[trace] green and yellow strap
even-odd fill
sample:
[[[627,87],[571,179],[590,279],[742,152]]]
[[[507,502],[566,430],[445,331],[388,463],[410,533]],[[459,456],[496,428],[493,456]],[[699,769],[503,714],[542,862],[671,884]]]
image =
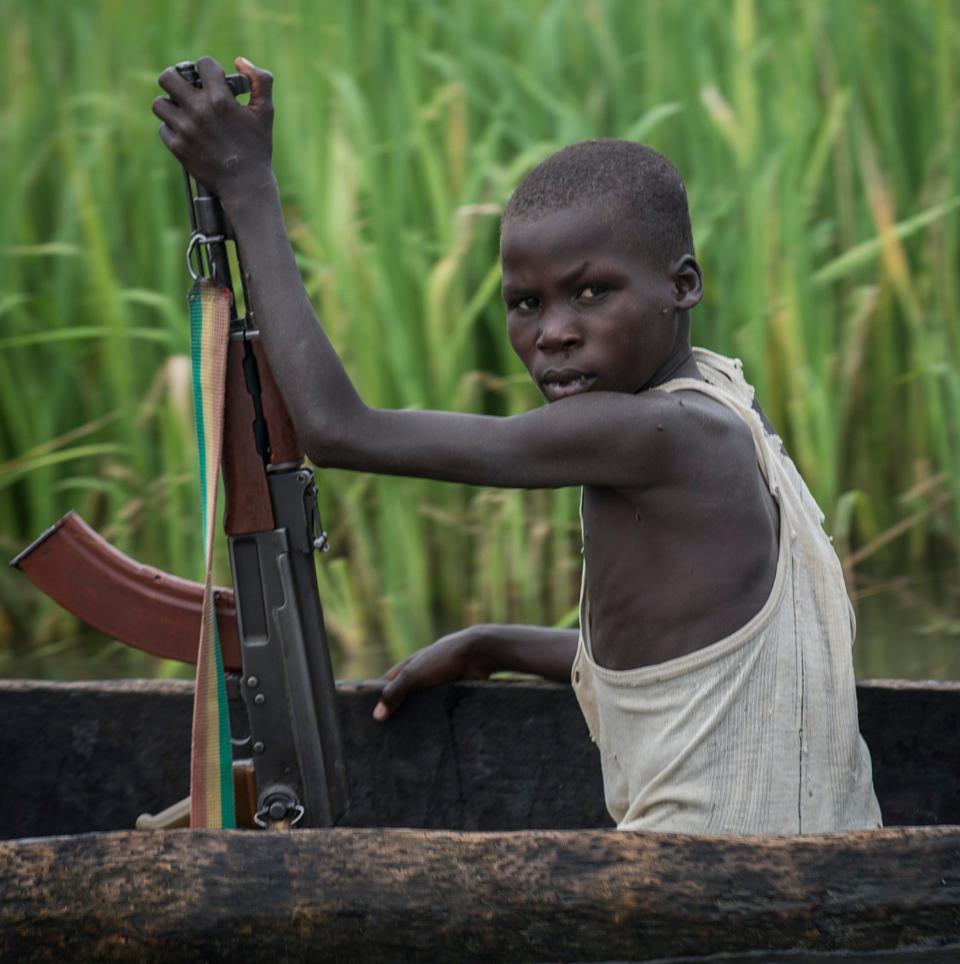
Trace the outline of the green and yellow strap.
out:
[[[231,738],[225,682],[213,593],[212,569],[218,481],[222,448],[226,367],[232,300],[232,292],[207,279],[200,279],[193,285],[188,298],[190,319],[194,409],[200,471],[201,507],[206,566],[193,715],[190,800],[190,826],[196,828],[235,828]]]

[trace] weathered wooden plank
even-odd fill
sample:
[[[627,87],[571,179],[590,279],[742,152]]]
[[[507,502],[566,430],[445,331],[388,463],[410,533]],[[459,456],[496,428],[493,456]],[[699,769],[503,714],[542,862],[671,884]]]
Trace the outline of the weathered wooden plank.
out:
[[[175,681],[118,681],[79,683],[57,683],[26,681],[1,681],[0,686],[0,758],[4,778],[0,782],[0,807],[9,817],[0,821],[0,836],[10,837],[131,828],[138,813],[161,809],[188,792],[192,684]]]
[[[416,695],[389,723],[380,725],[371,720],[377,692],[368,685],[340,684],[338,696],[352,805],[344,823],[353,826],[400,826],[467,830],[601,827],[611,825],[603,801],[598,758],[569,686],[505,683],[443,687]],[[0,824],[2,838],[129,828],[140,812],[156,812],[188,793],[192,684],[183,682],[118,681],[73,684],[0,681],[0,755],[6,780],[0,782],[0,808],[9,814]],[[233,706],[235,736],[247,732],[242,707]]]
[[[575,829],[613,826],[604,804],[598,752],[589,739],[587,729],[570,687],[539,683],[496,683],[447,686],[420,693],[385,724],[374,723],[371,714],[378,695],[370,686],[341,687],[341,720],[350,775],[351,807],[345,825],[471,830]]]
[[[861,730],[871,750],[875,786],[887,824],[904,825],[960,824],[960,682],[878,680],[862,681],[858,687],[858,701]]]
[[[803,838],[708,838],[602,831],[475,834],[394,830],[303,831],[298,833],[128,832],[0,843],[0,955],[6,960],[119,960],[370,961],[643,960],[709,953],[799,949],[818,951],[924,948],[960,942],[960,827],[894,830]]]
[[[388,724],[378,725],[369,717],[377,695],[368,684],[340,684],[338,696],[353,805],[345,823],[354,826],[400,826],[457,830],[570,829],[610,826],[603,802],[598,759],[569,686],[514,682],[461,684],[416,694]],[[130,828],[140,812],[157,812],[187,793],[192,685],[186,682],[116,681],[97,683],[49,683],[0,680],[0,756],[4,777],[0,784],[0,838]],[[859,693],[861,727],[871,749],[877,791],[887,824],[960,823],[960,683],[923,684],[895,682],[862,683]],[[245,733],[242,707],[235,706],[235,734]]]

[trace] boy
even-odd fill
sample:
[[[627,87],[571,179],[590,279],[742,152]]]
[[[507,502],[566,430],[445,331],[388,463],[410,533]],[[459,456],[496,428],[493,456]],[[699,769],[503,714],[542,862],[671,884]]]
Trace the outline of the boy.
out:
[[[584,565],[580,633],[521,626],[480,626],[444,638],[387,672],[375,717],[384,720],[413,688],[508,668],[572,682],[601,757],[607,806],[620,828],[710,833],[804,833],[880,826],[868,752],[858,730],[851,655],[852,623],[839,565],[822,529],[819,510],[758,409],[736,362],[690,348],[689,313],[703,297],[683,185],[674,168],[654,151],[624,141],[575,144],[545,161],[518,186],[503,215],[501,253],[509,339],[549,404],[513,418],[372,409],[362,402],[312,310],[289,247],[271,165],[272,77],[241,58],[235,64],[252,81],[249,105],[236,104],[215,61],[205,57],[197,64],[204,88],[192,89],[171,68],[159,80],[170,96],[154,103],[165,145],[202,183],[219,195],[235,229],[262,340],[307,453],[317,465],[505,487],[582,486]]]

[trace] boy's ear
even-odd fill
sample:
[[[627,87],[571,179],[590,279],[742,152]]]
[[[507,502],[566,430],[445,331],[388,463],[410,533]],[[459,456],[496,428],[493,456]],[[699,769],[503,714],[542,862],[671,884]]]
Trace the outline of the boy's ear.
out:
[[[674,284],[675,300],[675,307],[679,310],[689,310],[696,306],[702,298],[703,294],[702,272],[698,263],[692,255],[686,253],[671,266],[671,276]]]

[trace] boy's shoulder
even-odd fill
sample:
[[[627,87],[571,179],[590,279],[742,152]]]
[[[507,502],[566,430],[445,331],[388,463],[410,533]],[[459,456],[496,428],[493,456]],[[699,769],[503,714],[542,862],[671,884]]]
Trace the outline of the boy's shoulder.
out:
[[[655,428],[650,456],[653,467],[644,472],[644,479],[636,486],[625,486],[620,491],[633,502],[654,500],[658,503],[704,499],[719,504],[738,498],[755,487],[758,470],[758,452],[751,427],[736,411],[712,395],[693,387],[682,387],[668,392],[652,389],[636,397],[638,417],[651,420]]]
[[[667,384],[660,387],[659,394],[671,396],[675,404],[664,407],[664,412],[671,424],[676,445],[671,447],[673,454],[688,464],[704,464],[725,470],[755,471],[758,452],[752,424],[758,418],[767,436],[776,433],[756,403],[754,389],[744,378],[741,361],[698,347],[692,347],[692,353],[701,377]]]
[[[755,472],[757,456],[753,435],[748,424],[735,411],[713,397],[695,389],[685,389],[672,393],[677,405],[673,407],[669,426],[664,424],[664,432],[672,430],[675,442],[668,448],[673,457],[673,464],[696,472],[697,479],[706,482],[710,479],[732,482],[737,475]]]
[[[734,459],[739,462],[747,455],[751,464],[755,459],[753,436],[749,425],[735,410],[713,396],[695,388],[689,387],[662,394],[668,395],[670,401],[658,406],[658,428],[670,441],[669,450],[674,456],[693,461],[713,464]]]

